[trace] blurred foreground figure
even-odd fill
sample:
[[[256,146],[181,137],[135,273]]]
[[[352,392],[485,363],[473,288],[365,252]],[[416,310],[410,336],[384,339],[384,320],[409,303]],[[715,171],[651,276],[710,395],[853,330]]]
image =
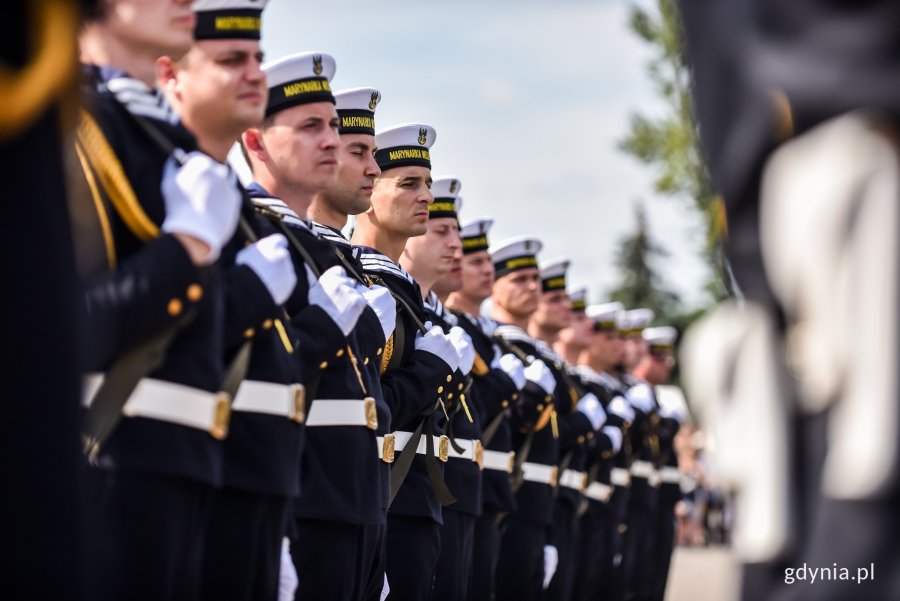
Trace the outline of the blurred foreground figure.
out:
[[[702,140],[716,188],[722,193],[728,213],[730,262],[746,303],[723,306],[692,332],[685,344],[685,378],[695,399],[704,403],[722,444],[720,468],[738,491],[734,542],[745,567],[743,595],[746,599],[823,599],[896,598],[900,592],[900,552],[894,542],[900,519],[897,513],[898,406],[897,389],[898,180],[900,161],[895,130],[900,102],[900,4],[889,0],[865,1],[684,0],[680,2],[692,66]],[[786,584],[802,566],[824,569],[814,583]]]
[[[5,2],[0,43],[0,175],[5,187],[0,254],[0,272],[9,292],[4,298],[8,318],[3,338],[8,352],[3,363],[5,433],[2,442],[4,492],[0,585],[4,598],[53,600],[79,598],[77,475],[80,462],[79,429],[79,387],[77,354],[78,294],[63,173],[61,102],[74,100],[75,50],[80,1]]]

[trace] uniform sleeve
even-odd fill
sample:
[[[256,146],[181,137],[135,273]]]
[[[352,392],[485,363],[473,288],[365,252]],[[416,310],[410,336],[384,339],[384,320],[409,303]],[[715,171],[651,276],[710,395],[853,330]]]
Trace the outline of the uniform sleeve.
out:
[[[398,368],[389,370],[382,375],[381,382],[383,398],[391,411],[393,424],[401,428],[410,422],[436,402],[437,396],[443,392],[442,388],[448,383],[448,378],[453,379],[449,366],[441,359],[435,355],[426,351],[416,350],[411,353],[408,361]]]
[[[343,355],[344,350],[348,343],[343,333],[322,308],[314,305],[308,305],[293,317],[291,323],[298,333],[299,337],[298,354],[309,382],[310,377],[319,373],[332,361]]]
[[[232,265],[226,269],[223,275],[225,295],[225,347],[229,348],[243,341],[248,331],[259,329],[265,320],[277,317],[278,308],[264,284],[250,267],[243,265]]]
[[[516,402],[519,397],[519,392],[512,380],[503,370],[494,369],[483,376],[475,376],[472,387],[475,399],[486,424],[502,411]]]
[[[202,298],[206,279],[204,271],[194,265],[183,246],[172,235],[164,235],[146,244],[136,253],[120,261],[115,270],[85,282],[86,322],[84,331],[87,342],[86,369],[90,371],[104,371],[115,358],[149,337],[158,334],[184,318],[191,306]]]

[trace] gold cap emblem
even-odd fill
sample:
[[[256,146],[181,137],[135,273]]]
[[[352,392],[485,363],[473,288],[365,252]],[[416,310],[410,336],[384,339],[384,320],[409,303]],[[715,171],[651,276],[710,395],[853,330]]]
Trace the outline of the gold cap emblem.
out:
[[[322,62],[323,60],[322,55],[317,55],[312,56],[313,64],[313,70],[316,75],[321,75],[323,68]]]
[[[380,100],[380,92],[374,90],[371,95],[369,104],[368,105],[369,109],[375,111],[376,107]]]
[[[423,127],[419,129],[418,143],[421,145],[425,145],[427,141],[427,129]]]

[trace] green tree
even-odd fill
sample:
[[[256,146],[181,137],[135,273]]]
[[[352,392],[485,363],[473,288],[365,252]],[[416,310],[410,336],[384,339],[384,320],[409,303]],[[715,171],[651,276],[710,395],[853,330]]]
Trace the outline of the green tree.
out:
[[[680,311],[679,295],[667,288],[655,265],[658,259],[668,256],[666,250],[655,242],[649,233],[646,214],[642,204],[636,206],[636,216],[637,226],[635,232],[622,239],[615,259],[615,263],[620,272],[620,281],[608,296],[613,300],[621,302],[627,308],[642,307],[652,309],[660,322],[667,323]]]
[[[659,170],[653,186],[658,194],[689,198],[703,216],[706,230],[703,252],[715,274],[706,288],[714,300],[718,300],[730,293],[721,245],[724,228],[724,215],[721,202],[714,191],[699,144],[691,94],[690,73],[685,60],[685,51],[677,9],[674,0],[656,0],[656,11],[652,13],[636,5],[631,8],[629,27],[654,49],[654,56],[648,65],[648,73],[666,108],[663,116],[653,117],[636,113],[631,116],[630,131],[620,143],[620,149]]]

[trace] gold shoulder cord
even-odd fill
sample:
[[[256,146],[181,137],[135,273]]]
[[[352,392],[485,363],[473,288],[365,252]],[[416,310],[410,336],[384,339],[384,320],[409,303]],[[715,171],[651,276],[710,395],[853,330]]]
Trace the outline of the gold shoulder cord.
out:
[[[83,171],[85,178],[94,206],[104,241],[104,246],[106,251],[107,265],[111,270],[115,268],[117,261],[115,246],[113,235],[107,212],[100,194],[94,174],[80,145],[76,141],[75,146],[75,150]]]
[[[33,45],[31,52],[32,60],[22,68],[14,71],[0,64],[0,138],[14,135],[31,125],[70,83],[75,75],[77,63],[73,59],[73,51],[76,47],[76,38],[79,25],[79,18],[75,3],[70,0],[35,0],[29,5]]]
[[[77,141],[83,150],[89,164],[96,173],[100,184],[107,193],[114,208],[130,231],[143,242],[159,236],[160,230],[147,215],[139,203],[132,187],[119,160],[99,126],[87,111],[81,108],[77,134]]]
[[[380,373],[383,375],[386,371],[393,353],[394,337],[392,333],[390,337],[386,342],[384,350],[381,361]]]
[[[477,376],[483,376],[487,374],[490,370],[488,366],[482,357],[476,352],[475,357],[475,361],[473,365],[472,372]]]

